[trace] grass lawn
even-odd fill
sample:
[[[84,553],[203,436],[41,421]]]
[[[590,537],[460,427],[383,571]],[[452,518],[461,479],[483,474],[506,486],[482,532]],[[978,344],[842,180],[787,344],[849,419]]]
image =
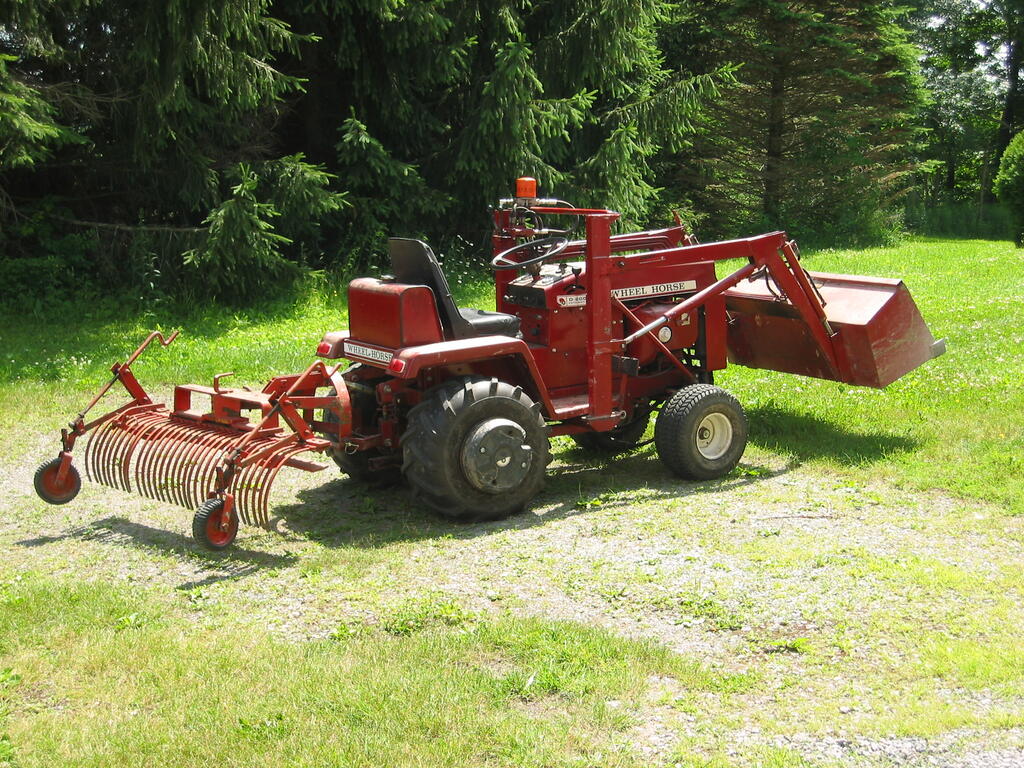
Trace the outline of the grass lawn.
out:
[[[162,310],[150,316],[118,319],[86,309],[73,317],[0,319],[0,494],[6,513],[0,530],[0,766],[360,766],[397,765],[787,767],[954,765],[998,764],[1024,745],[1024,583],[1018,566],[1024,553],[1024,358],[1024,256],[1009,243],[915,239],[894,248],[807,254],[810,270],[904,277],[935,336],[948,338],[949,352],[881,392],[733,367],[719,378],[747,407],[752,442],[741,468],[721,482],[689,484],[668,480],[649,448],[606,465],[580,456],[559,437],[549,484],[534,513],[501,523],[457,527],[423,514],[402,490],[371,492],[345,480],[315,476],[288,488],[279,532],[247,531],[227,558],[198,553],[182,533],[188,524],[180,510],[90,488],[68,507],[46,508],[31,493],[31,467],[56,451],[56,432],[151,328],[184,328],[174,346],[152,350],[135,366],[139,378],[159,390],[229,370],[247,384],[306,367],[322,332],[346,326],[342,294],[323,289],[306,300],[247,312]],[[461,304],[491,303],[486,283],[461,285]]]

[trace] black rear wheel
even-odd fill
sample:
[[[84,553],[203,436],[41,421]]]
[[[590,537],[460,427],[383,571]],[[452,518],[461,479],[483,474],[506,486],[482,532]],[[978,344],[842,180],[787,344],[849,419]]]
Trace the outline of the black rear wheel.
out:
[[[548,438],[540,409],[522,389],[498,380],[468,377],[447,382],[428,392],[423,401],[409,412],[407,430],[402,439],[404,461],[403,472],[416,493],[438,512],[448,518],[468,522],[500,519],[521,511],[542,487],[549,456]]]
[[[672,396],[659,413],[655,427],[655,444],[660,459],[675,474],[686,479],[705,480],[721,477],[731,471],[738,463],[745,449],[748,431],[747,422],[741,406],[734,396],[719,387],[707,384],[696,384],[682,388]]]

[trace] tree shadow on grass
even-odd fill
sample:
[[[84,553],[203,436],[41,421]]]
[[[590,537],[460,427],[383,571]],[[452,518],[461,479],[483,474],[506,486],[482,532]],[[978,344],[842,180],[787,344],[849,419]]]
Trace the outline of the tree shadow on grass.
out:
[[[174,555],[178,559],[208,573],[204,578],[180,584],[178,589],[190,589],[222,581],[239,579],[265,568],[279,568],[295,564],[299,558],[295,555],[280,555],[234,547],[219,553],[199,550],[193,540],[181,534],[137,523],[119,516],[110,516],[84,525],[69,529],[58,535],[33,537],[15,542],[22,547],[35,547],[70,539],[95,541],[116,546],[128,547]]]
[[[825,417],[794,412],[774,406],[761,406],[747,410],[751,443],[768,450],[790,456],[800,462],[816,459],[828,459],[844,465],[855,466],[887,460],[895,454],[911,452],[919,448],[920,442],[911,437],[883,432],[860,433],[851,431]]]

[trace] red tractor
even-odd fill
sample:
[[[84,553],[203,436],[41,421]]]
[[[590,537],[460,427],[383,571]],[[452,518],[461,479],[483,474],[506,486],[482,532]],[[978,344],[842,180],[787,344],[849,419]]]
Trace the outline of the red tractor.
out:
[[[350,329],[324,335],[314,363],[302,375],[276,377],[260,392],[219,386],[178,386],[172,410],[151,401],[129,366],[156,334],[150,336],[62,435],[63,451],[36,472],[36,490],[50,503],[64,503],[76,495],[81,482],[70,458],[75,439],[88,432],[86,471],[95,481],[196,508],[192,531],[204,545],[219,550],[234,541],[239,519],[266,525],[270,485],[283,465],[314,471],[324,466],[297,458],[304,451],[325,451],[352,477],[382,484],[405,478],[416,492],[442,515],[462,521],[491,520],[521,511],[541,489],[549,459],[548,437],[569,434],[582,448],[614,454],[637,445],[656,411],[654,443],[669,472],[692,481],[724,476],[738,464],[747,442],[747,421],[736,398],[714,384],[714,374],[730,362],[873,387],[883,387],[944,350],[933,338],[901,281],[811,273],[801,266],[796,245],[783,232],[701,245],[681,227],[612,235],[617,213],[538,198],[533,179],[519,179],[515,198],[500,201],[494,212],[493,259],[497,311],[459,308],[431,248],[419,240],[391,238],[389,275],[353,280],[348,288]],[[127,388],[131,402],[87,424],[84,415],[117,380]],[[743,267],[719,279],[716,262],[740,258]],[[211,397],[209,411],[191,407],[194,394]],[[349,367],[323,362],[345,359]]]

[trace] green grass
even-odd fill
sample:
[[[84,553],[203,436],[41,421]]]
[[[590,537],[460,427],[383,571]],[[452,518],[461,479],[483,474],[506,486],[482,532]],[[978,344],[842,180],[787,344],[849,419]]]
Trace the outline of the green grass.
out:
[[[442,621],[422,621],[437,610],[400,608],[390,627],[336,640],[300,644],[285,642],[262,631],[205,630],[185,624],[166,607],[135,592],[107,585],[63,582],[31,575],[3,585],[0,606],[0,766],[167,766],[342,765],[636,766],[627,735],[643,705],[652,675],[671,678],[684,691],[726,697],[731,681],[650,642],[627,640],[577,624],[508,617],[482,621],[441,606]]]
[[[732,751],[734,731],[755,726],[770,735],[930,736],[968,728],[990,736],[1024,724],[1020,637],[1024,586],[1017,563],[1022,543],[1024,427],[1023,356],[1024,256],[1007,243],[916,239],[896,248],[806,254],[810,269],[904,277],[935,335],[949,339],[949,352],[881,392],[735,367],[718,378],[748,407],[752,443],[738,472],[716,483],[688,484],[668,479],[648,448],[607,463],[580,456],[560,437],[540,515],[484,526],[456,527],[422,514],[401,490],[373,493],[332,476],[280,507],[286,533],[247,531],[242,546],[226,559],[198,554],[187,538],[162,526],[172,512],[96,495],[89,504],[48,509],[31,496],[30,469],[0,489],[8,500],[10,559],[0,558],[0,768],[52,765],[638,765],[633,727],[652,718],[652,706],[693,715],[694,726],[677,730],[669,766],[824,765],[763,744]],[[153,349],[136,365],[139,378],[162,394],[176,381],[204,382],[223,370],[250,384],[306,367],[322,332],[346,327],[343,292],[320,289],[304,299],[240,312],[211,307],[119,319],[85,308],[75,317],[0,320],[0,423],[9,465],[26,466],[55,450],[57,431],[152,327],[184,330],[169,349]],[[628,641],[589,626],[514,615],[521,608],[548,616],[531,589],[581,597],[604,622],[650,636],[652,627],[717,654],[710,669],[653,642]],[[460,286],[460,303],[492,306],[491,287],[483,282]],[[308,623],[318,641],[287,640],[294,624]],[[68,573],[83,582],[16,573],[25,568]],[[650,700],[652,681],[666,678],[674,690]],[[480,583],[458,582],[463,557]],[[939,489],[969,501],[958,503],[920,489]]]

